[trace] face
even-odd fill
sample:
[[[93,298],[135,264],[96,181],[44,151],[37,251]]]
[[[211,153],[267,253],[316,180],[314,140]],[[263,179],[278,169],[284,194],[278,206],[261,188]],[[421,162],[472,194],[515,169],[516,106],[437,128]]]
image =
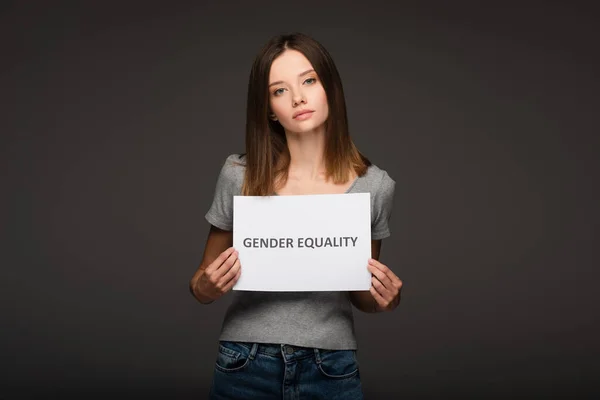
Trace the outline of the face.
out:
[[[269,82],[269,102],[271,111],[270,118],[279,121],[286,131],[298,133],[314,131],[321,129],[328,116],[328,106],[326,94],[319,78],[308,59],[300,52],[288,49],[273,61],[270,71]],[[311,111],[301,115],[296,114],[304,111]]]

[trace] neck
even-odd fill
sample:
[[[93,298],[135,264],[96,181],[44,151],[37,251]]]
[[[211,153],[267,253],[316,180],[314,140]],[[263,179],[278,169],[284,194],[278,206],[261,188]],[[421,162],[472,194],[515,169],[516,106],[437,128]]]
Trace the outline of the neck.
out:
[[[291,177],[307,179],[315,179],[322,178],[325,174],[326,169],[324,157],[325,141],[324,129],[316,131],[298,133],[286,132],[287,143],[290,154],[290,163],[288,176]]]

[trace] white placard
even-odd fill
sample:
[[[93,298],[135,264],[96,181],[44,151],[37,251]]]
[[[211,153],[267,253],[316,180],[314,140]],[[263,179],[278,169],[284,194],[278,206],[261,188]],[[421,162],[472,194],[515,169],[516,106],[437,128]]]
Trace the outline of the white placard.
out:
[[[233,290],[268,291],[336,291],[369,290],[371,283],[371,275],[367,268],[368,260],[371,256],[370,193],[349,194],[333,194],[286,196],[234,196],[233,235],[233,246],[238,251],[242,273]]]

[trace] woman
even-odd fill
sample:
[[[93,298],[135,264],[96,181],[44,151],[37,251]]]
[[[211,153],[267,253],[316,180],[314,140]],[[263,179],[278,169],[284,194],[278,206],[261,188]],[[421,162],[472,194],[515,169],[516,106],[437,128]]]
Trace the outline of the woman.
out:
[[[342,292],[255,292],[237,291],[223,321],[211,390],[212,399],[363,399],[356,350],[352,305],[365,313],[392,310],[399,304],[402,282],[388,267],[378,261],[382,239],[390,235],[388,224],[391,213],[395,182],[385,171],[375,166],[357,150],[349,135],[345,102],[341,81],[333,60],[320,43],[305,35],[298,33],[273,37],[257,55],[250,73],[247,103],[246,154],[228,156],[218,178],[213,202],[205,217],[211,225],[201,264],[190,282],[190,290],[199,302],[207,305],[230,291],[240,276],[242,267],[232,244],[233,214],[233,195],[275,195],[336,194],[366,192],[371,193],[372,241],[372,258],[365,267],[373,274],[370,291]]]

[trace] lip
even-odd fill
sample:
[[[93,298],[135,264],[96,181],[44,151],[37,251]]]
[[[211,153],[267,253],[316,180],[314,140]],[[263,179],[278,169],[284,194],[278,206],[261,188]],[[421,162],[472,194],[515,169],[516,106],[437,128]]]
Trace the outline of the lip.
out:
[[[302,110],[300,111],[299,111],[295,113],[294,113],[293,117],[294,119],[299,116],[307,113],[311,113],[315,111],[313,110]]]

